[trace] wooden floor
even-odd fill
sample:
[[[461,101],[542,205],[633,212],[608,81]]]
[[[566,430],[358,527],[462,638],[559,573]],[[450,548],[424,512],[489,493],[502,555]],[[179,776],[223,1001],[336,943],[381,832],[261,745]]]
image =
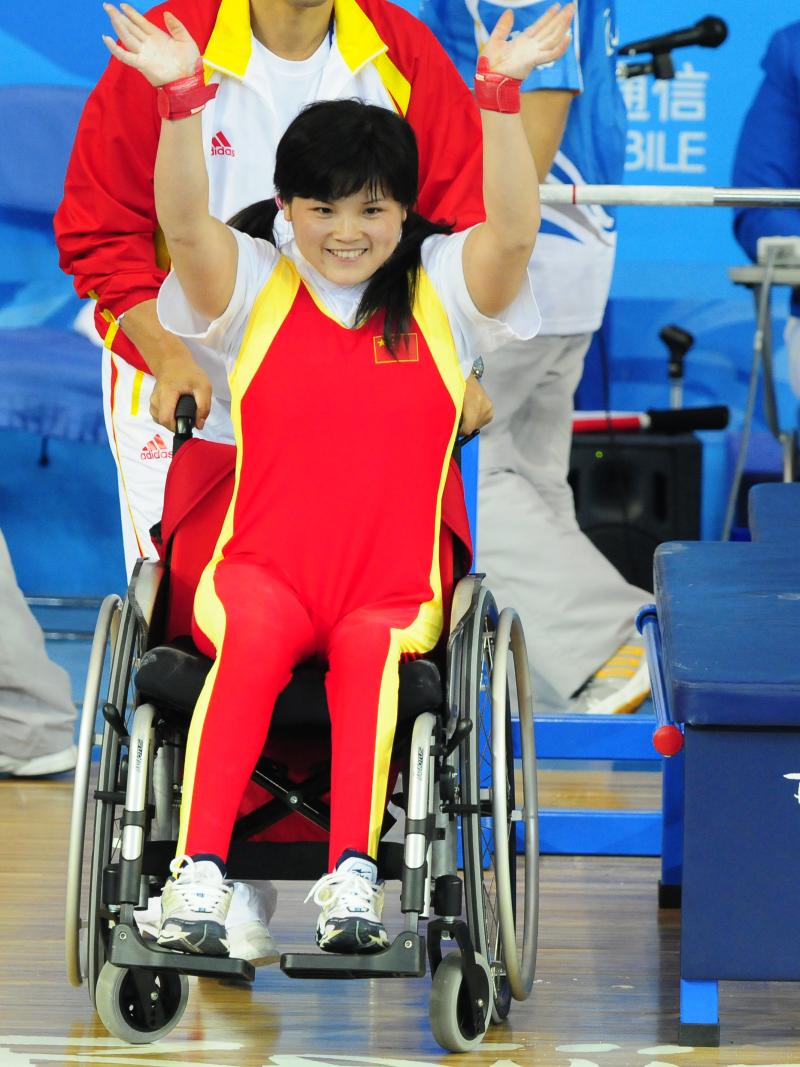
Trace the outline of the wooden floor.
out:
[[[164,1041],[154,1046],[126,1046],[109,1037],[94,1016],[85,988],[72,989],[64,977],[62,933],[65,852],[71,793],[70,782],[32,783],[0,781],[0,854],[4,858],[0,890],[0,1067],[39,1064],[159,1065],[212,1064],[239,1067],[266,1064],[282,1067],[345,1067],[349,1064],[407,1067],[448,1062],[485,1067],[559,1066],[592,1067],[800,1064],[800,986],[788,984],[730,983],[721,986],[722,1048],[693,1050],[676,1047],[679,914],[657,912],[655,897],[658,863],[651,859],[549,857],[543,860],[539,966],[531,1000],[513,1007],[509,1023],[491,1030],[479,1053],[449,1058],[434,1044],[427,1023],[428,979],[367,982],[292,982],[273,967],[260,970],[252,990],[192,979],[189,1005],[180,1026]],[[657,775],[576,776],[543,774],[543,802],[564,804],[580,792],[580,802],[655,807]],[[315,919],[314,907],[301,905],[307,886],[282,882],[273,929],[283,948],[309,946]],[[399,930],[396,886],[389,886],[386,925]]]

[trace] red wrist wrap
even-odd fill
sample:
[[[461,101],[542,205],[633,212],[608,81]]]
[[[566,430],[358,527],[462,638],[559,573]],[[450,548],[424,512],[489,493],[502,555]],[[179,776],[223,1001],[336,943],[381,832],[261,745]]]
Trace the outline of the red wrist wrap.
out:
[[[218,89],[218,84],[205,84],[202,63],[198,61],[198,66],[193,74],[158,87],[157,93],[158,113],[162,119],[175,120],[186,118],[200,111],[208,101],[214,98]]]
[[[520,109],[520,87],[523,81],[489,70],[489,60],[484,56],[480,56],[478,60],[474,86],[476,103],[481,110],[493,111],[503,113],[518,113]]]

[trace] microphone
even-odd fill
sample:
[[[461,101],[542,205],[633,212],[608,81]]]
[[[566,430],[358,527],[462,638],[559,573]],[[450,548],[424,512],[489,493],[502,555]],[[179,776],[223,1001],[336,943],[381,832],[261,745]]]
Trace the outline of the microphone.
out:
[[[686,433],[698,430],[721,430],[727,427],[729,419],[729,409],[725,406],[710,406],[706,407],[674,409],[650,409],[644,412],[601,412],[579,411],[573,414],[572,426],[574,434],[593,433],[648,433],[665,434]]]
[[[715,48],[722,44],[728,36],[728,28],[724,20],[716,16],[707,16],[697,22],[694,26],[643,39],[621,47],[618,52],[622,55],[635,55],[645,53],[656,55],[668,53],[675,48],[693,45]]]
[[[720,405],[704,407],[661,410],[650,409],[645,413],[648,420],[647,431],[655,433],[684,433],[696,430],[722,430],[727,427],[729,420],[729,407]]]

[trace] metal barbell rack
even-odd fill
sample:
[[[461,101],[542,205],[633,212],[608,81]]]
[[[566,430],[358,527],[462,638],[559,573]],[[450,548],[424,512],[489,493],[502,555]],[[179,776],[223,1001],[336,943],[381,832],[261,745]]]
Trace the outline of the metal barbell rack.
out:
[[[800,269],[796,263],[783,267],[776,252],[771,252],[765,265],[731,268],[729,273],[733,282],[750,288],[756,301],[756,326],[754,342],[754,355],[740,445],[721,538],[725,541],[730,535],[738,490],[744,467],[755,402],[759,369],[763,366],[765,411],[769,428],[783,449],[783,481],[796,481],[799,466],[797,429],[783,430],[778,423],[773,371],[770,305],[772,284],[799,285]],[[767,208],[800,207],[800,188],[722,188],[707,186],[576,185],[549,182],[539,186],[541,205],[607,206]]]
[[[705,186],[575,185],[548,182],[539,186],[541,203],[549,205],[577,205],[680,207],[800,207],[800,189],[736,188],[721,188]]]

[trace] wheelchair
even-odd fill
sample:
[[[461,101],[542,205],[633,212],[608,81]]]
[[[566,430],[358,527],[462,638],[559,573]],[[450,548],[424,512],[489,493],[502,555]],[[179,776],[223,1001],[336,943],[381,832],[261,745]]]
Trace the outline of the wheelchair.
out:
[[[401,662],[398,716],[392,766],[402,772],[403,789],[392,799],[405,813],[403,842],[382,841],[377,862],[385,880],[400,879],[404,928],[387,949],[366,956],[292,951],[281,956],[280,968],[291,978],[391,978],[432,976],[429,1016],[433,1036],[446,1051],[463,1052],[477,1048],[490,1025],[506,1019],[513,1001],[529,997],[535,972],[538,920],[538,810],[531,686],[523,633],[517,616],[509,608],[500,613],[480,574],[467,574],[469,554],[442,526],[443,579],[452,578],[446,641],[429,657]],[[81,722],[70,831],[66,902],[66,966],[70,983],[86,983],[97,1014],[109,1033],[132,1044],[155,1042],[177,1027],[188,1001],[188,975],[252,982],[255,968],[247,960],[183,954],[163,949],[140,934],[135,914],[165,882],[177,841],[183,753],[191,713],[211,663],[187,639],[194,585],[212,550],[232,490],[233,447],[191,439],[191,420],[180,418],[162,520],[163,560],[137,562],[124,600],[112,594],[102,602],[91,651]],[[301,664],[277,702],[267,744],[252,776],[264,799],[237,819],[227,866],[230,879],[314,880],[327,871],[329,736],[323,665]],[[466,520],[458,469],[452,464],[448,491]],[[521,761],[514,761],[514,732],[518,729]],[[96,785],[91,764],[100,750]],[[201,499],[190,488],[200,477]]]

